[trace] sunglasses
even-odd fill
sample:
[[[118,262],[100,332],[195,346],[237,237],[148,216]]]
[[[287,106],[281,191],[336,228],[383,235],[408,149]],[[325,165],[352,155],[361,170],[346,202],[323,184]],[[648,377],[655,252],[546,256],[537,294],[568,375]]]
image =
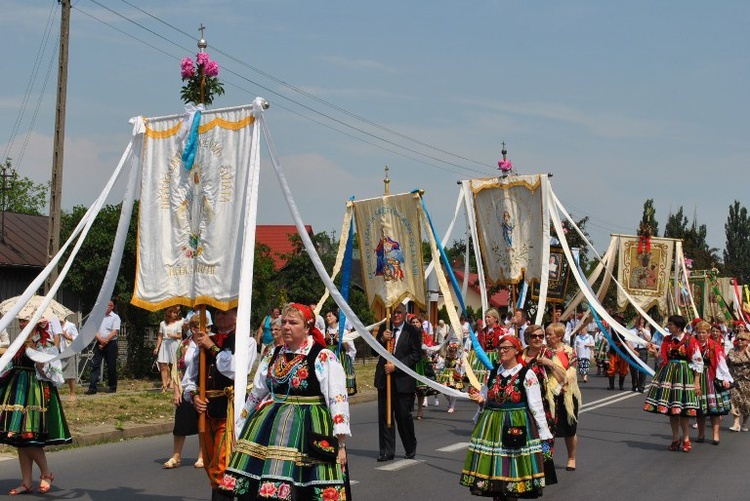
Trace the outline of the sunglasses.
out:
[[[503,352],[508,351],[516,348],[513,346],[499,346],[498,349],[498,351],[502,351]]]
[[[545,336],[545,334],[541,334],[530,334],[529,337],[531,339],[543,339]]]

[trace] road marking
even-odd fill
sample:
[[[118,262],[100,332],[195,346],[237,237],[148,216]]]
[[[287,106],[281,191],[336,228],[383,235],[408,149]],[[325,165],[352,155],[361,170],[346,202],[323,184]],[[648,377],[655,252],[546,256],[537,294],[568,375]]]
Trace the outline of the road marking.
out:
[[[424,460],[408,459],[403,459],[394,462],[390,464],[384,466],[376,467],[376,469],[384,471],[396,471],[412,466],[425,462]]]
[[[633,392],[628,392],[628,394],[622,395],[618,395],[614,397],[610,397],[596,401],[590,403],[582,407],[579,413],[581,413],[593,410],[613,404],[623,400],[638,396],[642,396],[642,394]]]
[[[352,480],[350,479],[349,481],[350,485],[355,485],[359,483],[360,483],[360,482],[356,480]]]
[[[443,452],[453,452],[464,449],[468,448],[470,444],[469,442],[459,442],[454,444],[437,449],[436,450],[436,451]]]

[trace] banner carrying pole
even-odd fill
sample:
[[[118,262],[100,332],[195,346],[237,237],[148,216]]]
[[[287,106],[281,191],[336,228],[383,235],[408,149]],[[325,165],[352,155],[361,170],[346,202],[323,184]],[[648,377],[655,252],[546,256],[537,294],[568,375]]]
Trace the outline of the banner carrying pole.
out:
[[[386,377],[386,425],[389,429],[392,425],[392,406],[391,402],[392,388],[391,374],[387,372]],[[386,308],[386,330],[391,330],[391,309],[390,306]],[[386,347],[389,353],[393,353],[395,345],[395,339],[392,337],[387,343]]]

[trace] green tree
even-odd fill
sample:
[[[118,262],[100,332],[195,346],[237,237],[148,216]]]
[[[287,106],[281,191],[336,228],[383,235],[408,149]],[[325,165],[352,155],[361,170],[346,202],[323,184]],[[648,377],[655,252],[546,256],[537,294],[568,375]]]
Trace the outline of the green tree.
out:
[[[710,248],[706,240],[707,234],[706,224],[698,225],[696,216],[691,224],[684,214],[682,205],[675,214],[670,214],[665,228],[664,237],[683,240],[683,250],[686,257],[692,259],[693,263],[693,269],[698,270],[710,269],[721,266],[721,262],[717,248]]]
[[[6,158],[5,163],[0,165],[0,170],[5,177],[0,178],[0,190],[2,190],[0,201],[2,204],[1,210],[9,212],[36,215],[42,215],[47,206],[49,189],[49,184],[37,183],[26,177],[22,177],[12,166],[10,158]]]
[[[733,204],[729,206],[729,212],[725,226],[725,236],[726,238],[725,249],[723,253],[724,263],[724,273],[732,277],[736,277],[740,283],[748,283],[750,280],[750,219],[748,216],[747,209],[739,203],[736,199]]]
[[[641,221],[640,221],[637,232],[639,235],[644,231],[648,230],[651,237],[658,237],[658,222],[655,218],[655,210],[653,206],[653,199],[647,199],[644,203]]]

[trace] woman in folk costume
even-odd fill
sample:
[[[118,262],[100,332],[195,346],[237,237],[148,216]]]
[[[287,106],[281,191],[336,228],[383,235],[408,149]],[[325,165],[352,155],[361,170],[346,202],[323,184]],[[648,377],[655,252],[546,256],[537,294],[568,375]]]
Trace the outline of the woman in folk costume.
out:
[[[699,344],[696,339],[684,331],[686,324],[684,317],[677,315],[668,317],[667,329],[670,333],[662,341],[660,352],[653,344],[649,344],[649,352],[658,357],[660,366],[653,379],[644,404],[644,411],[669,415],[673,439],[668,450],[690,452],[692,447],[689,437],[689,418],[697,416],[699,407],[698,399],[702,393],[700,380],[704,365]]]
[[[731,407],[729,389],[733,380],[728,368],[723,347],[710,338],[711,325],[707,322],[699,321],[694,328],[695,335],[700,347],[704,365],[704,369],[700,376],[701,392],[699,399],[700,408],[697,416],[698,433],[697,442],[704,442],[706,416],[710,417],[712,432],[712,445],[718,445],[720,440],[719,434],[720,422],[720,416],[729,414]]]
[[[339,359],[345,371],[347,384],[347,391],[349,396],[355,395],[357,392],[356,378],[354,366],[354,358],[356,355],[356,350],[353,341],[343,341],[341,344],[344,353],[339,353]],[[325,335],[327,348],[335,353],[338,353],[339,339],[341,332],[339,318],[339,312],[336,308],[326,312],[325,319],[327,324]]]
[[[47,363],[35,363],[26,353],[26,348],[52,354],[58,354],[51,331],[50,321],[42,320],[34,328],[29,335],[24,346],[15,355],[0,377],[0,442],[17,448],[22,477],[22,484],[9,491],[9,495],[27,494],[33,491],[32,482],[33,463],[36,463],[40,471],[39,493],[48,493],[54,478],[49,469],[43,446],[69,444],[72,440],[64,414],[57,387],[64,384],[60,360]],[[19,319],[19,324],[22,331],[28,324],[28,319]]]
[[[481,392],[470,392],[470,398],[483,407],[473,431],[469,448],[460,479],[461,484],[468,487],[472,495],[489,496],[498,499],[540,497],[545,484],[542,448],[552,437],[545,418],[540,385],[535,373],[522,363],[522,346],[519,339],[511,335],[505,335],[499,339],[497,351],[499,362],[490,372],[487,383],[482,388]]]
[[[462,360],[459,356],[459,347],[457,343],[451,343],[447,348],[443,366],[437,377],[438,382],[450,388],[456,389],[460,391],[464,388],[463,377]],[[454,413],[457,397],[448,396],[448,413]]]
[[[541,325],[529,325],[524,332],[526,346],[522,355],[524,365],[534,372],[540,384],[545,417],[552,436],[556,434],[556,420],[550,408],[550,402],[546,397],[549,377],[548,373],[556,372],[559,381],[567,375],[565,371],[553,361],[553,355],[549,348],[544,344],[545,332]],[[554,462],[554,437],[548,443],[549,447],[545,447],[544,454],[545,485],[551,485],[557,483],[557,477]]]
[[[430,357],[424,348],[433,346],[433,339],[423,328],[423,322],[418,316],[411,314],[407,316],[407,321],[418,330],[421,332],[422,340],[422,358],[416,363],[415,372],[430,379],[435,379],[435,374],[433,365]],[[428,405],[428,395],[434,395],[438,392],[417,379],[416,384],[417,414],[416,419],[423,420],[423,408]]]
[[[501,325],[499,313],[496,309],[492,308],[487,311],[485,318],[486,325],[482,329],[477,331],[477,337],[479,342],[493,366],[498,361],[497,348],[497,340],[507,332]],[[488,374],[488,370],[472,350],[469,361],[477,379],[481,383],[485,383]]]
[[[555,436],[564,438],[568,456],[566,467],[566,471],[574,471],[576,467],[577,433],[578,414],[581,403],[581,395],[577,380],[577,358],[574,349],[562,341],[565,334],[565,325],[558,321],[547,326],[546,331],[547,345],[552,355],[552,360],[557,368],[548,372],[549,376],[546,392],[546,399],[549,403],[550,411],[556,422]]]
[[[347,460],[345,440],[350,435],[349,410],[344,370],[333,352],[325,348],[324,335],[314,326],[315,316],[308,305],[290,303],[282,311],[282,330],[284,345],[277,348],[260,362],[251,391],[237,426],[241,431],[220,488],[231,491],[240,499],[322,499],[329,500],[348,499],[348,480],[345,470]]]

